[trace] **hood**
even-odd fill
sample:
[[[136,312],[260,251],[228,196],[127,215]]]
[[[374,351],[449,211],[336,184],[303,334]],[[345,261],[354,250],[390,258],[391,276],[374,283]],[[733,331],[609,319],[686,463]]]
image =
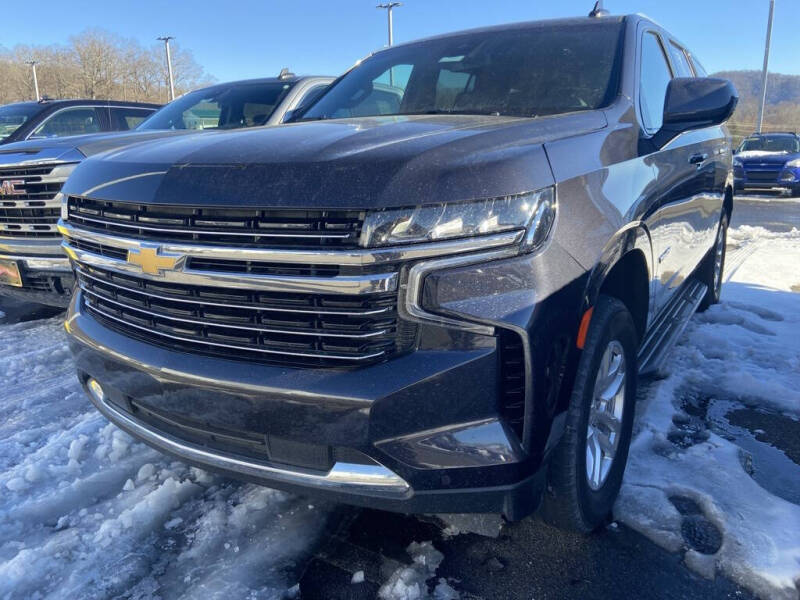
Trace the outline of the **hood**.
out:
[[[5,166],[32,165],[57,162],[79,162],[90,156],[134,144],[161,138],[196,133],[196,130],[156,130],[154,131],[140,131],[112,132],[97,134],[89,134],[59,138],[29,140],[7,144],[0,147],[0,167]]]
[[[745,164],[782,165],[791,160],[800,158],[800,153],[757,151],[744,151],[736,154],[735,158]]]
[[[215,132],[199,137],[162,140],[112,152],[86,162],[72,175],[64,192],[108,200],[173,204],[307,208],[384,208],[516,194],[552,185],[553,177],[542,146],[545,141],[596,131],[608,125],[601,111],[531,119],[456,115],[378,117],[310,122],[228,132]]]

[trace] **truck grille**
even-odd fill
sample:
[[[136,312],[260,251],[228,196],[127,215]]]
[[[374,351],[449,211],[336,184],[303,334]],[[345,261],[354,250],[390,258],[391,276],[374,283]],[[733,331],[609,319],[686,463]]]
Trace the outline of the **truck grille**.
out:
[[[130,238],[168,242],[196,242],[208,245],[219,245],[239,247],[314,247],[357,248],[364,215],[360,211],[292,210],[270,210],[243,208],[207,208],[158,205],[140,205],[128,203],[103,201],[71,196],[68,202],[68,219],[72,224],[99,233],[123,235]]]
[[[0,237],[49,238],[60,237],[56,227],[61,208],[55,198],[63,185],[63,181],[48,180],[47,176],[53,171],[55,165],[24,168],[0,168],[0,185],[13,183],[15,189],[22,193],[6,194],[0,195]]]
[[[384,360],[414,341],[414,326],[397,319],[397,292],[363,295],[333,295],[268,292],[167,283],[120,273],[80,263],[76,270],[86,309],[110,328],[150,343],[189,353],[213,355],[236,360],[250,360],[296,366],[319,367],[360,366]]]

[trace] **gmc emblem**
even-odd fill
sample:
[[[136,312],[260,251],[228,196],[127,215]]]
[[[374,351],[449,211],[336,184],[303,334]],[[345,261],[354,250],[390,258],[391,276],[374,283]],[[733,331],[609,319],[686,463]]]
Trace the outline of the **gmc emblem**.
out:
[[[16,186],[20,186],[24,185],[24,180],[5,180],[0,183],[0,196],[10,196],[21,195],[25,194],[25,190],[21,189]]]

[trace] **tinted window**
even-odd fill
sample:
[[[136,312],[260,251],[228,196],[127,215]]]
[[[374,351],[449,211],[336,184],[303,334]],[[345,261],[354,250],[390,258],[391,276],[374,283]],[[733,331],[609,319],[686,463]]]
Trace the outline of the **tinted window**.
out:
[[[311,87],[305,92],[303,97],[297,105],[296,110],[298,111],[306,108],[312,104],[328,89],[329,85],[327,84],[320,84]]]
[[[800,153],[800,142],[796,137],[787,135],[772,136],[767,135],[744,139],[738,151],[758,151],[788,153]]]
[[[691,56],[691,60],[697,77],[707,77],[708,75],[705,69],[695,56]]]
[[[608,104],[617,94],[617,62],[621,23],[608,21],[575,25],[530,27],[459,35],[400,46],[376,53],[347,74],[304,115],[303,119],[402,114],[460,113],[465,114],[498,114],[524,117],[594,109]]]
[[[33,132],[31,138],[54,137],[62,137],[101,132],[101,125],[95,108],[79,107],[62,109],[55,113]]]
[[[14,104],[0,107],[0,142],[10,136],[21,126],[36,115],[43,109],[41,105],[33,104]]]
[[[134,129],[155,112],[151,110],[123,107],[121,108],[112,108],[111,109],[113,128],[122,131]]]
[[[670,43],[669,46],[670,54],[676,77],[693,77],[693,73],[687,57],[682,48],[674,43]]]
[[[139,130],[196,129],[230,129],[263,125],[294,84],[294,82],[269,82],[261,84],[239,84],[195,91],[178,98],[158,111],[139,126]]]
[[[639,96],[640,110],[644,127],[649,132],[654,132],[661,128],[663,120],[663,113],[667,87],[671,78],[671,73],[659,39],[653,33],[647,32],[643,38]]]

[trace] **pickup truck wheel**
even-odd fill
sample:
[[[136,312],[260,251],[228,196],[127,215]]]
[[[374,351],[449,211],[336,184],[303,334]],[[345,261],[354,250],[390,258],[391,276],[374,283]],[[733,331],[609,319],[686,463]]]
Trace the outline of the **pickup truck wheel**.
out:
[[[700,312],[707,310],[710,306],[719,302],[721,294],[722,280],[723,278],[727,238],[728,218],[726,212],[722,214],[714,247],[704,261],[699,274],[703,281],[709,287],[697,310]]]
[[[562,529],[583,533],[591,532],[603,523],[611,511],[622,481],[630,444],[637,384],[637,335],[632,316],[622,302],[615,298],[601,295],[595,305],[584,349],[580,359],[568,410],[566,429],[551,458],[548,475],[548,486],[543,498],[542,515],[546,521]]]

